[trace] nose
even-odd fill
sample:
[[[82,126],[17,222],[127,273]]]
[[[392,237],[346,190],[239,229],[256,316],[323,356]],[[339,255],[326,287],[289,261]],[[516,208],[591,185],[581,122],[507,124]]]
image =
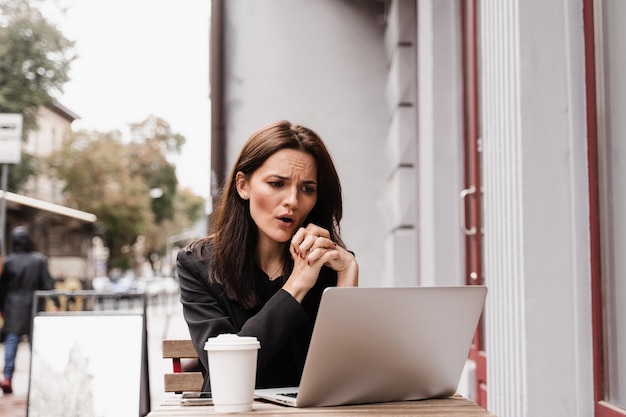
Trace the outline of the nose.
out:
[[[286,190],[286,194],[284,200],[283,205],[292,209],[296,209],[298,206],[298,188],[296,187],[291,187],[287,189]]]

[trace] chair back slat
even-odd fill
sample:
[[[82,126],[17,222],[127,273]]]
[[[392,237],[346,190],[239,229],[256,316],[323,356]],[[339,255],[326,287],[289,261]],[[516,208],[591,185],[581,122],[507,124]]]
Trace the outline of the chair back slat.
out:
[[[184,366],[181,365],[181,360],[186,359],[195,359],[197,363],[198,356],[191,340],[163,340],[162,347],[162,355],[164,359],[172,359],[173,372],[164,374],[164,391],[178,393],[194,391],[197,392],[201,390],[204,378],[201,372],[193,371],[186,371]]]

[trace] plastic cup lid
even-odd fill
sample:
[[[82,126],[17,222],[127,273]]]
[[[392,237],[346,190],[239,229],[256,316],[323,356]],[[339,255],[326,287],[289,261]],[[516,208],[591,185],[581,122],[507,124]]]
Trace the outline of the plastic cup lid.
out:
[[[216,337],[209,338],[205,344],[204,349],[207,350],[229,350],[258,349],[260,348],[260,344],[256,337],[246,336],[239,336],[235,334],[221,334]]]

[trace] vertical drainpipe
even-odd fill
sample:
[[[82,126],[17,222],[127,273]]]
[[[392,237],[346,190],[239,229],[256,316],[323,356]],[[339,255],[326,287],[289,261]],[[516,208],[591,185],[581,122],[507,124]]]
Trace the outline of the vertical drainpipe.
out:
[[[224,14],[224,0],[212,0],[211,11],[210,40],[209,38],[210,50],[209,75],[211,110],[211,190],[212,206],[216,207],[218,194],[225,177],[225,150],[226,146],[224,112],[224,36],[223,32]],[[209,233],[211,230],[211,218],[209,218]]]

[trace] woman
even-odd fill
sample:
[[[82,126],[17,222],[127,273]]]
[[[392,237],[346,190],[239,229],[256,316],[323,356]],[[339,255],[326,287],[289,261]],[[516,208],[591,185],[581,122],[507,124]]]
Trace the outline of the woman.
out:
[[[319,136],[308,128],[281,121],[262,128],[252,135],[244,145],[220,196],[214,215],[215,234],[194,242],[178,253],[177,262],[184,316],[205,373],[203,390],[210,391],[207,358],[204,345],[208,338],[227,333],[257,337],[260,342],[257,370],[257,387],[298,386],[322,292],[328,286],[356,286],[358,282],[358,265],[352,253],[346,250],[339,233],[339,225],[342,215],[342,202],[340,181],[328,151]]]

